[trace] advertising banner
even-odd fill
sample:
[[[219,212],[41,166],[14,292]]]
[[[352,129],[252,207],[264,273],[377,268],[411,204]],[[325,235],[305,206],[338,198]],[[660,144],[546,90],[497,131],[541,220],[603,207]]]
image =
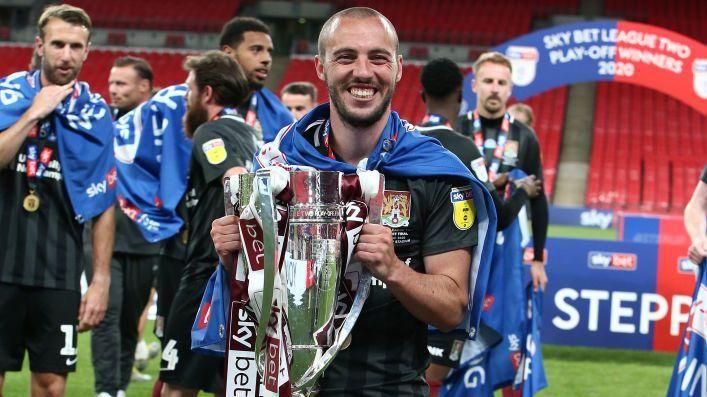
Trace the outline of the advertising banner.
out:
[[[695,277],[692,266],[685,258],[687,245],[642,243],[629,242],[549,238],[547,248],[550,253],[547,266],[549,281],[544,300],[543,327],[543,343],[651,350],[676,351],[679,343],[679,335],[688,317]]]
[[[675,32],[655,26],[619,20],[603,20],[599,21],[563,25],[530,33],[519,37],[493,48],[509,57],[513,66],[513,95],[516,99],[521,100],[559,86],[590,81],[614,81],[631,83],[648,87],[672,96],[707,115],[707,47],[698,41]],[[465,77],[463,97],[465,104],[463,111],[475,105],[475,96],[471,89],[472,73]]]

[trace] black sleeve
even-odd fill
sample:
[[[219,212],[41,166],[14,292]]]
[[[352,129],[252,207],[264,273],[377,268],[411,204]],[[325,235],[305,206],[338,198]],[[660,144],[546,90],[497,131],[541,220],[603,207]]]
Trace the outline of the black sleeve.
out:
[[[246,167],[251,160],[255,149],[251,139],[246,139],[253,135],[245,123],[233,124],[218,121],[205,123],[196,130],[194,137],[193,151],[202,171],[206,183],[222,177],[225,172],[234,167]]]
[[[532,224],[533,243],[534,249],[534,260],[539,261],[544,261],[543,255],[549,221],[549,214],[547,198],[543,190],[535,199],[530,200],[530,204]]]
[[[447,180],[430,180],[424,187],[426,214],[421,247],[422,256],[427,256],[469,247],[476,246],[478,238],[478,226],[476,220],[476,211],[473,194],[470,186],[455,184]]]
[[[517,217],[519,212],[528,199],[527,193],[522,189],[517,189],[514,193],[507,201],[503,201],[495,190],[491,192],[497,211],[498,219],[497,230],[502,230],[509,226]]]
[[[707,165],[704,166],[701,176],[701,180],[703,183],[707,183]]]
[[[549,221],[549,215],[547,198],[543,190],[536,198],[530,200],[534,254],[534,260],[542,262]],[[543,180],[542,165],[539,143],[535,134],[528,128],[528,146],[522,169],[528,175],[532,174],[542,181]]]

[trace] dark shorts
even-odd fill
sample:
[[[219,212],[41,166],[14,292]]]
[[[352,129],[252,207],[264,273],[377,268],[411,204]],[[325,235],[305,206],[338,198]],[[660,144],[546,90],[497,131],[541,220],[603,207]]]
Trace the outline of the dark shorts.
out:
[[[77,358],[77,319],[81,296],[78,291],[64,290],[25,286],[14,284],[0,283],[0,319],[0,372],[21,370],[25,351],[29,351],[30,371],[42,373],[66,373],[75,371]]]
[[[173,301],[167,318],[164,337],[162,358],[160,365],[160,380],[166,383],[190,389],[195,389],[215,393],[223,389],[223,357],[208,356],[195,353],[191,351],[191,329],[209,278],[182,279]]]
[[[184,260],[180,260],[167,255],[160,255],[158,261],[158,266],[156,278],[157,309],[154,334],[159,338],[162,343],[164,349],[164,331],[166,324],[166,320],[175,297],[185,265]]]

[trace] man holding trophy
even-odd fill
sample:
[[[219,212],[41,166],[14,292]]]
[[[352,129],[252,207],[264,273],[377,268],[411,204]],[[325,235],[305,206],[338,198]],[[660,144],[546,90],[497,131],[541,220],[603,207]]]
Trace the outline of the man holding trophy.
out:
[[[391,99],[402,74],[402,58],[398,53],[398,36],[389,20],[371,8],[351,8],[333,15],[324,25],[320,34],[315,64],[319,78],[326,82],[332,103],[318,106],[296,123],[284,129],[255,156],[256,178],[250,200],[265,199],[260,187],[264,182],[278,201],[289,200],[289,212],[255,210],[252,214],[262,222],[265,256],[281,251],[268,246],[268,231],[288,214],[291,223],[303,215],[296,210],[301,203],[324,198],[301,200],[302,190],[329,191],[322,181],[332,170],[339,173],[341,200],[351,188],[358,193],[369,222],[348,228],[358,209],[351,211],[351,200],[346,203],[341,244],[331,244],[341,249],[343,280],[336,296],[334,320],[317,329],[311,339],[322,348],[307,364],[302,363],[297,307],[301,305],[303,290],[327,291],[319,282],[330,277],[330,271],[319,273],[320,236],[312,238],[311,260],[294,261],[292,245],[282,252],[279,272],[275,261],[275,289],[268,289],[267,260],[265,266],[265,287],[261,292],[249,285],[249,310],[232,312],[226,387],[228,395],[257,395],[259,388],[265,387],[264,395],[302,395],[425,396],[429,391],[423,375],[429,359],[426,347],[428,324],[444,331],[463,329],[475,336],[497,221],[489,194],[460,161],[435,140],[423,136],[391,110]],[[217,253],[226,267],[236,262],[237,251],[251,251],[252,238],[243,213],[239,216],[227,216],[213,221],[211,233]],[[245,330],[232,325],[252,315],[268,328],[264,336],[257,332],[255,355],[260,369],[255,387],[242,371],[243,361],[233,360],[230,339],[239,340]],[[248,258],[237,261],[235,279],[242,270],[254,273]],[[301,178],[302,169],[321,173],[315,183]],[[292,238],[297,245],[305,240],[308,228]],[[342,305],[346,292],[355,292],[355,298]],[[385,177],[385,184],[378,185],[375,170]],[[267,385],[275,367],[275,388]],[[321,305],[310,308],[311,313],[322,313]],[[373,276],[369,292],[366,274]],[[306,271],[290,269],[298,264]]]

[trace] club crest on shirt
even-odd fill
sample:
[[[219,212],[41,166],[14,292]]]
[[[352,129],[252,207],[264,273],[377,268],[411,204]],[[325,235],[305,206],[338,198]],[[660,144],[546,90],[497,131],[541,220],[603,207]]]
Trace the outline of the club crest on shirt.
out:
[[[225,147],[224,141],[220,138],[216,138],[208,141],[202,144],[202,150],[204,153],[208,162],[213,165],[221,164],[227,157],[227,153]]]
[[[453,205],[453,221],[455,226],[460,230],[469,230],[474,223],[476,215],[476,211],[473,200],[473,193],[471,187],[467,186],[468,187],[452,188],[450,194],[450,200]]]
[[[392,228],[396,228],[409,226],[409,222],[411,214],[411,192],[390,190],[384,190],[383,205],[381,215],[381,221],[383,225],[388,226]]]

